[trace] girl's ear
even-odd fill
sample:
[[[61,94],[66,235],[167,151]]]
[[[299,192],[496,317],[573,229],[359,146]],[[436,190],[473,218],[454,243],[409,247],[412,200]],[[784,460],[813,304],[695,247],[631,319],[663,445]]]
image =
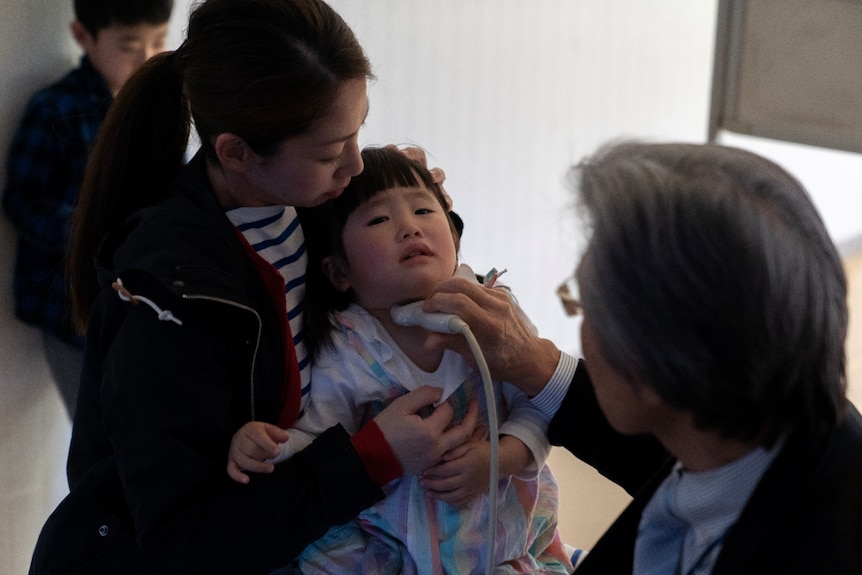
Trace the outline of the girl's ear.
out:
[[[346,260],[339,256],[326,256],[321,262],[321,266],[324,273],[334,288],[341,293],[345,292],[351,287]]]

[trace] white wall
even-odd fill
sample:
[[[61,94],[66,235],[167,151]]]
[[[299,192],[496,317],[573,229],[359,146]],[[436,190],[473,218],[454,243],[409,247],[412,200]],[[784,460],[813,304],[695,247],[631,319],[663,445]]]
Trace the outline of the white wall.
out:
[[[763,155],[775,161],[794,175],[809,192],[835,242],[844,254],[853,254],[862,249],[862,172],[862,155],[843,151],[819,148],[786,142],[759,138],[726,132],[720,132],[717,139],[719,143],[741,147]]]
[[[370,88],[371,112],[361,135],[362,144],[407,143],[421,144],[448,174],[447,187],[467,225],[461,255],[479,271],[493,266],[510,270],[503,278],[512,287],[542,333],[565,349],[578,352],[577,322],[564,317],[554,294],[555,286],[573,270],[581,242],[564,183],[566,168],[607,140],[626,137],[654,140],[706,140],[717,0],[364,0],[333,0],[369,53],[378,79]],[[9,464],[0,473],[0,574],[23,573],[40,523],[63,491],[62,475],[68,431],[60,401],[51,387],[35,334],[12,318],[10,297],[13,233],[0,217],[0,427],[0,450]],[[0,151],[2,156],[28,94],[77,60],[77,51],[68,36],[70,0],[0,0],[0,35],[4,40],[0,65]],[[844,241],[862,234],[862,218],[858,218],[860,170],[857,156],[843,158],[824,171],[820,156],[767,147],[808,185],[836,239]],[[626,498],[558,453],[554,465],[561,477],[566,541],[588,548]],[[189,0],[177,0],[170,47],[180,42]],[[826,184],[814,176],[827,170],[837,175]],[[22,421],[13,434],[5,431],[14,417]],[[9,517],[26,517],[11,524]]]
[[[15,237],[6,220],[0,217],[0,369],[0,450],[6,463],[0,470],[0,574],[25,574],[29,563],[26,559],[45,516],[65,491],[65,480],[62,474],[69,427],[59,396],[51,386],[47,367],[42,356],[38,331],[24,327],[13,318],[11,298],[11,276]],[[0,36],[4,42],[0,54],[0,136],[0,157],[4,158],[7,144],[28,95],[32,88],[61,73],[74,59],[67,32],[71,5],[59,8],[54,0],[0,0]]]
[[[570,351],[579,349],[574,321],[564,319],[553,292],[557,284],[574,269],[580,239],[564,181],[566,168],[610,139],[706,141],[717,2],[678,0],[544,0],[529,3],[516,0],[378,0],[374,3],[334,0],[333,4],[353,27],[371,57],[378,79],[370,88],[371,112],[360,138],[366,143],[413,142],[426,148],[448,175],[447,188],[467,225],[461,256],[478,270],[507,267],[507,280],[542,333]],[[737,136],[723,132],[720,141],[757,151],[779,162],[806,184],[832,235],[841,246],[854,245],[862,233],[862,156]]]
[[[563,180],[567,167],[608,139],[622,137],[703,141],[706,137],[716,1],[544,0],[529,3],[518,0],[378,0],[374,3],[337,0],[332,3],[346,17],[368,52],[379,80],[370,88],[371,112],[360,138],[366,143],[413,142],[426,148],[448,175],[447,188],[466,223],[462,257],[478,271],[508,268],[503,280],[510,284],[541,332],[567,350],[578,350],[577,323],[564,318],[554,292],[558,283],[573,271],[580,243]]]

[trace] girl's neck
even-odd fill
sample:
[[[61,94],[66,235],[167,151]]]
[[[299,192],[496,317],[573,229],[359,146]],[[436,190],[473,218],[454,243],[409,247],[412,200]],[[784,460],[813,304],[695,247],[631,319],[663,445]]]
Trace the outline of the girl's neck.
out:
[[[429,348],[427,344],[433,333],[421,327],[404,327],[397,324],[392,320],[389,309],[367,309],[368,313],[377,319],[407,357],[421,370],[430,373],[435,372],[439,367],[444,351],[440,347]]]

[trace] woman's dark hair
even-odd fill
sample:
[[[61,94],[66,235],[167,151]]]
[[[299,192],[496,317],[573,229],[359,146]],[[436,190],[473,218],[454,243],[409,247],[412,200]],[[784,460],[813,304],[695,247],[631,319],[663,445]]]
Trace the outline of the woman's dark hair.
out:
[[[305,321],[306,344],[312,357],[316,357],[321,348],[331,342],[332,326],[329,315],[334,311],[345,309],[353,300],[352,290],[341,292],[335,289],[324,273],[322,263],[324,258],[334,255],[344,257],[345,252],[342,237],[344,227],[351,213],[382,191],[397,187],[424,187],[433,193],[447,217],[458,250],[459,234],[448,211],[446,200],[439,185],[435,183],[428,169],[392,147],[367,147],[360,152],[365,166],[362,173],[352,178],[348,186],[340,196],[317,207],[299,210],[305,237],[308,259],[306,280]]]
[[[271,155],[284,140],[304,133],[325,114],[345,81],[372,77],[369,62],[352,31],[338,14],[321,0],[205,0],[190,15],[186,41],[180,49],[151,58],[124,86],[110,109],[90,157],[74,219],[69,255],[69,269],[73,317],[78,328],[83,331],[99,289],[91,264],[102,237],[138,209],[153,204],[166,196],[169,181],[182,170],[192,118],[208,162],[218,164],[212,141],[221,133],[235,133],[260,155]]]
[[[714,145],[625,143],[603,150],[574,170],[579,197],[588,214],[592,236],[577,271],[583,310],[594,326],[602,353],[627,377],[638,378],[654,388],[669,405],[692,412],[700,428],[717,430],[727,437],[750,440],[767,431],[767,438],[792,427],[821,430],[836,422],[845,403],[845,339],[847,331],[846,279],[840,257],[807,193],[793,177],[773,163],[748,151]]]

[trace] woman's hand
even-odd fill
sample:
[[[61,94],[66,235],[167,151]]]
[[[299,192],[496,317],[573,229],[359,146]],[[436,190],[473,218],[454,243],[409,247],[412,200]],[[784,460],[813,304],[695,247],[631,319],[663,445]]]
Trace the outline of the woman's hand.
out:
[[[442,390],[429,386],[422,386],[398,398],[377,415],[374,419],[399,461],[405,475],[419,475],[425,470],[441,461],[444,454],[469,440],[476,425],[478,414],[478,405],[474,402],[468,406],[467,413],[459,425],[449,427],[453,414],[452,407],[445,402],[433,409],[430,415],[423,418],[420,414],[439,400]]]

